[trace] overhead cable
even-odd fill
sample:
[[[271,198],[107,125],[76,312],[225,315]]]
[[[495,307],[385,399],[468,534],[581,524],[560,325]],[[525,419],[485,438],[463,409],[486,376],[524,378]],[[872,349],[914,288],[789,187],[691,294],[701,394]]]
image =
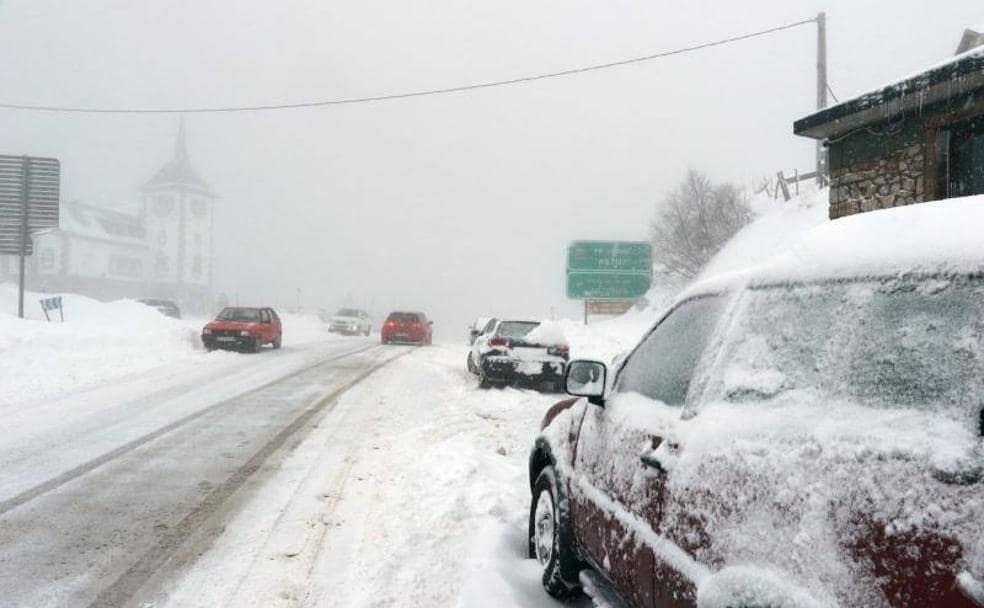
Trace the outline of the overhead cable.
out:
[[[440,88],[361,97],[231,106],[171,107],[89,107],[0,102],[0,109],[46,112],[97,114],[179,114],[252,112],[286,110],[378,102],[447,94],[514,85],[574,75],[645,62],[733,43],[771,34],[816,22],[814,18],[709,42],[633,58],[520,77]]]

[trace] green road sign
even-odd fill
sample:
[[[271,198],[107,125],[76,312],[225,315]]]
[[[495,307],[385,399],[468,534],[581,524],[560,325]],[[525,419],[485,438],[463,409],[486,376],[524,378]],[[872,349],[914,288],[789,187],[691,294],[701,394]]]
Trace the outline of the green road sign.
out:
[[[573,299],[598,300],[632,300],[645,294],[651,286],[652,274],[651,247],[649,243],[636,241],[574,241],[568,246],[567,265],[567,297]]]
[[[568,271],[567,276],[567,297],[573,299],[635,299],[645,294],[651,286],[651,275],[640,273],[615,273]]]
[[[648,242],[630,241],[575,241],[568,246],[567,271],[606,271],[637,272],[651,275],[651,247]]]

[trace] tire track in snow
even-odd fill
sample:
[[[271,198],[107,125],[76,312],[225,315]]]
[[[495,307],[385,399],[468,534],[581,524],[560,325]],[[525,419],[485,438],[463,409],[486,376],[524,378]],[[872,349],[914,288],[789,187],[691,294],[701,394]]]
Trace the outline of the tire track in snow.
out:
[[[204,408],[148,433],[98,457],[90,460],[42,483],[0,502],[0,516],[58,488],[98,468],[119,458],[148,443],[211,413],[216,410],[235,403],[245,396],[302,374],[324,364],[346,358],[380,346],[372,345],[324,359],[258,387],[248,392]]]
[[[195,532],[241,487],[260,469],[267,459],[271,456],[317,415],[334,406],[340,396],[381,368],[413,351],[408,349],[371,366],[351,380],[319,399],[279,432],[228,478],[209,493],[196,508],[191,511],[175,526],[171,528],[125,572],[106,588],[89,604],[89,608],[107,608],[123,606],[140,591],[142,587]],[[318,365],[372,349],[381,347],[373,345],[342,356],[322,361]]]

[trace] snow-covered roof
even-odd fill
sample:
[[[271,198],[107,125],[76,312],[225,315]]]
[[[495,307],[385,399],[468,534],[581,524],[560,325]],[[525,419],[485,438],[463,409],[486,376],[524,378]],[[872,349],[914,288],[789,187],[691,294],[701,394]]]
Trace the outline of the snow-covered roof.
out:
[[[90,205],[74,202],[62,202],[59,222],[59,232],[89,238],[104,239],[127,244],[145,246],[146,231],[138,216]]]
[[[831,138],[868,125],[891,119],[907,111],[950,99],[975,90],[984,89],[984,47],[978,46],[929,67],[919,72],[894,81],[877,89],[800,119],[794,123],[794,134],[819,139]]]
[[[736,287],[746,284],[892,276],[919,273],[936,274],[984,272],[984,195],[980,195],[875,211],[823,223],[809,230],[785,250],[764,263],[725,274],[705,278],[686,290],[682,298]]]

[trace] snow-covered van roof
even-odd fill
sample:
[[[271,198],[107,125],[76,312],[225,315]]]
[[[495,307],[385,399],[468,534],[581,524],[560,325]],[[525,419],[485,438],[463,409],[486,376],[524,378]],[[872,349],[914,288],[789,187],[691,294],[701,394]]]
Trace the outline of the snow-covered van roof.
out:
[[[824,223],[809,230],[789,248],[762,264],[727,274],[709,277],[688,288],[680,298],[686,298],[705,293],[737,288],[744,285],[780,282],[803,282],[912,274],[943,274],[984,272],[984,194],[876,211],[842,218]]]
[[[794,124],[794,134],[818,139],[829,139],[862,127],[891,119],[907,111],[950,99],[980,89],[984,89],[984,47],[976,47],[907,77],[798,120]]]

